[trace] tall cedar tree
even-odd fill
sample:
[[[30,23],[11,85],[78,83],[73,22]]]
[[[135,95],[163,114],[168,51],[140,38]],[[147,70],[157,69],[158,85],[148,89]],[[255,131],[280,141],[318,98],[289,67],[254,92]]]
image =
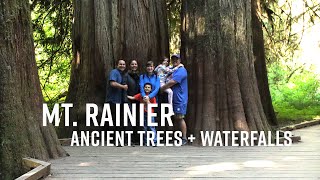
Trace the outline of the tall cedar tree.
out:
[[[35,60],[33,40],[32,35],[29,1],[17,0],[0,0],[0,70],[0,179],[12,179],[22,174],[22,158],[27,157],[31,157],[46,160],[50,158],[55,158],[66,155],[65,151],[61,147],[54,129],[52,126],[42,126],[42,111],[43,99]]]
[[[74,9],[73,46],[74,57],[69,89],[66,101],[74,104],[70,114],[71,121],[78,121],[78,127],[73,127],[62,128],[60,135],[69,138],[73,130],[89,130],[92,128],[84,126],[85,113],[85,103],[95,103],[101,106],[105,101],[107,81],[109,72],[115,67],[115,62],[119,59],[124,59],[128,64],[131,59],[137,59],[141,70],[147,61],[152,60],[157,63],[165,56],[169,55],[168,40],[168,35],[165,0],[139,0],[129,1],[125,0],[115,1],[104,1],[74,0]]]
[[[267,118],[265,114],[261,100],[255,71],[252,34],[252,23],[251,2],[243,0],[201,0],[197,1],[189,0],[184,0],[182,6],[182,43],[181,50],[183,63],[185,63],[189,73],[189,91],[188,119],[187,123],[190,131],[198,136],[200,131],[211,130],[226,130],[251,131],[256,130],[261,131],[270,129]]]

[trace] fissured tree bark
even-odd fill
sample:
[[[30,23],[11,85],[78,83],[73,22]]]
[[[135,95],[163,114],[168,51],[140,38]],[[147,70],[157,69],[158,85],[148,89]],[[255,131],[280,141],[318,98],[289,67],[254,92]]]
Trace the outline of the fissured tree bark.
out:
[[[168,34],[166,14],[166,7],[165,0],[134,0],[104,1],[82,0],[74,0],[74,26],[73,31],[74,53],[74,59],[72,63],[72,72],[70,80],[70,84],[66,102],[73,103],[74,107],[70,110],[70,120],[79,122],[77,127],[62,127],[59,135],[69,138],[73,130],[89,130],[90,127],[84,127],[85,113],[85,107],[86,103],[94,103],[100,106],[104,103],[105,99],[108,75],[111,69],[115,68],[115,62],[121,58],[128,62],[132,59],[137,59],[141,71],[148,60],[152,60],[156,62],[160,62],[163,56],[168,56],[169,52]]]
[[[252,12],[253,44],[253,51],[255,59],[254,58],[255,71],[257,78],[258,85],[260,96],[264,111],[269,123],[274,126],[278,124],[277,120],[272,103],[272,102],[268,81],[268,77],[267,72],[266,61],[263,35],[262,24],[259,18],[259,14],[258,14],[261,4],[260,6],[261,2],[260,0],[253,0],[251,1],[252,7]]]
[[[255,70],[254,63],[253,45],[252,36],[252,23],[251,2],[243,0],[201,0],[197,1],[189,0],[184,0],[182,6],[182,45],[181,49],[182,57],[182,61],[187,67],[189,74],[189,98],[187,122],[188,126],[190,132],[199,135],[198,131],[213,130],[263,131],[270,129],[261,101]]]
[[[34,49],[31,27],[31,20],[29,6],[29,1],[17,0],[0,0],[0,70],[0,179],[12,179],[22,174],[22,158],[27,157],[31,157],[46,160],[50,158],[56,158],[60,156],[64,156],[66,153],[61,147],[54,129],[51,125],[46,127],[42,126],[42,109],[43,99],[40,87],[40,83],[35,60]]]

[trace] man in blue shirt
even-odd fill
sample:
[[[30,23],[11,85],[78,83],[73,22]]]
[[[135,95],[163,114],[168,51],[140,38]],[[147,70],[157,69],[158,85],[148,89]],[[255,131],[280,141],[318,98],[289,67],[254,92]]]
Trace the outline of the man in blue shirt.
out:
[[[187,140],[186,136],[187,128],[184,118],[186,114],[187,109],[188,97],[188,90],[187,73],[186,69],[181,64],[180,54],[175,54],[171,56],[173,66],[176,67],[180,67],[175,71],[174,71],[172,79],[163,86],[161,87],[161,91],[163,91],[168,88],[172,88],[173,94],[173,107],[175,122],[177,122],[182,132],[182,143],[183,145],[187,144]]]
[[[116,104],[120,104],[120,119],[123,119],[123,105],[127,100],[127,91],[128,87],[127,82],[127,74],[124,72],[126,68],[126,64],[124,60],[121,59],[117,61],[117,68],[112,70],[109,75],[108,84],[108,89],[106,98],[106,102],[109,103],[112,115],[113,124],[115,124],[116,117],[117,113],[116,108]],[[122,121],[119,128],[114,126],[105,128],[109,131],[126,131],[131,130],[131,127],[123,125]],[[125,143],[128,143],[126,133],[125,134]],[[114,139],[113,140],[115,141],[115,137],[113,137]]]
[[[120,59],[117,63],[117,68],[112,70],[109,75],[109,79],[108,92],[106,99],[106,102],[115,104],[118,103],[124,103],[125,101],[124,97],[126,97],[126,94],[124,95],[128,88],[128,85],[126,85],[126,75],[124,71],[126,67],[126,65],[125,61]]]

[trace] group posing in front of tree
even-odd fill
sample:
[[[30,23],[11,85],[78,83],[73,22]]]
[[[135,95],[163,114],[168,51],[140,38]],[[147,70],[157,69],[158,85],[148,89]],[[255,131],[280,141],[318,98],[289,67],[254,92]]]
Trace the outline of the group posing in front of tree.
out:
[[[187,145],[187,140],[186,136],[187,128],[184,118],[187,110],[188,94],[187,72],[181,61],[180,54],[175,54],[171,56],[172,66],[169,66],[169,58],[164,58],[162,63],[155,69],[154,63],[151,61],[146,62],[146,73],[140,74],[138,70],[138,60],[131,60],[129,64],[129,69],[126,73],[126,62],[122,59],[118,60],[116,69],[113,69],[109,74],[106,102],[110,104],[111,111],[115,112],[116,103],[117,104],[129,103],[129,105],[136,103],[145,103],[145,108],[144,113],[147,113],[147,105],[150,103],[157,103],[158,96],[159,92],[166,92],[168,95],[168,103],[172,104],[174,113],[174,121],[182,132],[182,145]],[[157,143],[156,128],[147,125],[147,117],[145,114],[144,119],[144,131],[151,131],[154,135],[153,141],[156,146]],[[132,130],[137,133],[138,128],[134,127],[126,126],[122,124],[117,131],[125,131]],[[135,133],[133,136],[133,141],[138,142],[139,136]],[[144,144],[146,144],[146,133],[144,133]],[[154,117],[151,122],[155,122]],[[114,112],[111,116],[115,116]],[[155,110],[151,109],[152,113]]]

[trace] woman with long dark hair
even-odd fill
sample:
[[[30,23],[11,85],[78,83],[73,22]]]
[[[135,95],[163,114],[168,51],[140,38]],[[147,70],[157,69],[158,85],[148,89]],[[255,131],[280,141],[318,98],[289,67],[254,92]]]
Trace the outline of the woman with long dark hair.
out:
[[[128,83],[127,81],[128,87],[127,93],[129,96],[133,96],[139,93],[140,93],[139,80],[140,79],[139,76],[140,75],[138,69],[139,66],[137,60],[133,59],[134,60],[131,60],[129,64],[128,77]],[[133,102],[135,101],[131,101],[129,102]]]
[[[129,63],[127,83],[128,85],[127,95],[129,96],[133,96],[140,93],[139,81],[140,79],[140,74],[138,69],[139,67],[138,61],[136,59],[132,59]],[[139,134],[136,132],[142,130],[142,126],[141,128],[137,123],[136,126],[132,127],[133,133],[132,138],[132,142],[135,146],[136,143],[138,146],[139,142]],[[136,100],[132,100],[128,99],[130,105],[131,111],[132,109],[132,104],[135,104],[136,106],[136,119],[139,119],[139,106],[140,102]]]

